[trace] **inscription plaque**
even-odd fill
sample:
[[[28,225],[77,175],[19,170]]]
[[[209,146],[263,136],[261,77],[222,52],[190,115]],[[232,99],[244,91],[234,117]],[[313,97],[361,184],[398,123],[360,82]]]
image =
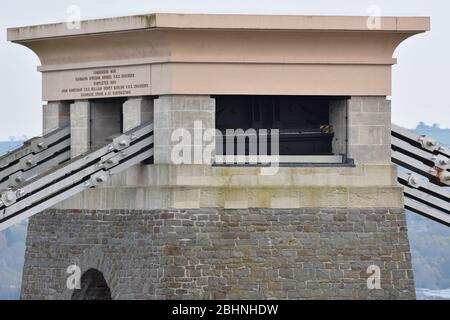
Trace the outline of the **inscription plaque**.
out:
[[[151,74],[150,65],[141,65],[140,66],[112,67],[74,70],[66,71],[55,71],[43,73],[43,100],[47,101],[68,100],[88,99],[118,97],[138,96],[151,94],[151,88],[150,84]]]

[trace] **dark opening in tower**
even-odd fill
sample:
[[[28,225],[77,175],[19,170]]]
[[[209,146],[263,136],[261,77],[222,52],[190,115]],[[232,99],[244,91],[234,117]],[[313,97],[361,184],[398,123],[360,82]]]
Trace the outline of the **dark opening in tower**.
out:
[[[241,156],[243,151],[246,155],[262,154],[259,142],[262,136],[260,132],[267,130],[268,154],[274,154],[275,150],[271,150],[270,133],[276,129],[279,133],[279,148],[278,153],[281,162],[341,163],[346,161],[347,145],[347,111],[346,104],[347,98],[341,97],[311,96],[216,96],[216,128],[222,133],[222,139],[217,139],[216,156],[229,156],[231,149],[233,155]],[[251,148],[252,136],[256,133],[258,142],[255,148]],[[226,144],[233,140],[235,145],[231,148]]]

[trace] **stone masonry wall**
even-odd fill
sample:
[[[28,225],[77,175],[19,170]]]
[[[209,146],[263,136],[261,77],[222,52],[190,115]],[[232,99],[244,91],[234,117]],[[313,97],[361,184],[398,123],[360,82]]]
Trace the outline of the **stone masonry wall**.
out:
[[[169,96],[161,96],[154,100],[154,164],[169,163],[173,163],[174,160],[171,153],[173,147],[180,143],[191,146],[193,155],[194,153],[202,154],[203,150],[210,145],[215,146],[215,136],[209,136],[209,138],[202,139],[204,132],[195,126],[196,123],[201,124],[202,130],[215,129],[215,99],[205,96],[167,95]],[[203,163],[203,159],[195,159],[191,156],[189,163],[199,164]],[[188,140],[182,140],[179,134],[183,134],[185,138],[190,137]],[[196,136],[200,137],[199,141],[196,141]]]
[[[347,101],[348,111],[348,156],[354,160],[356,164],[386,164],[391,163],[391,156],[390,152],[391,148],[391,101],[386,99],[386,97],[352,97]]]
[[[66,288],[67,266],[77,264],[83,272],[93,267],[102,272],[111,290],[113,299],[349,299],[415,299],[410,252],[403,209],[307,209],[204,209],[137,211],[103,211],[49,210],[30,218],[22,287],[22,299],[70,299],[72,292]],[[371,264],[381,268],[381,289],[368,290],[366,269]]]

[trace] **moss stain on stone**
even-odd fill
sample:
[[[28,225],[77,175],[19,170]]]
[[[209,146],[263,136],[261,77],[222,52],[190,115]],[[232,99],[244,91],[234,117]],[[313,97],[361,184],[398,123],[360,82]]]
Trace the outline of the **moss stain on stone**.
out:
[[[155,14],[151,14],[149,15],[145,15],[140,17],[144,20],[143,21],[146,29],[147,28],[152,28],[156,27],[156,16]]]

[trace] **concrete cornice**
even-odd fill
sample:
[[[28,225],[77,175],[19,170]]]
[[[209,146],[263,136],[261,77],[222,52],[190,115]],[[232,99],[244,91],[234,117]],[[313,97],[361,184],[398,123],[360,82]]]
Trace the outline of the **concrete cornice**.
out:
[[[414,35],[430,29],[430,19],[422,17],[381,17],[379,29],[373,30],[368,28],[368,17],[320,16],[265,16],[243,15],[177,14],[152,14],[147,15],[83,21],[79,30],[69,30],[65,23],[12,29],[8,29],[8,39],[27,47],[37,54],[42,64],[39,70],[43,72],[43,100],[52,101],[77,98],[77,96],[60,94],[61,90],[74,85],[71,81],[83,70],[110,67],[122,68],[140,65],[151,74],[146,76],[150,95],[181,94],[198,94],[203,95],[228,94],[319,95],[369,96],[387,96],[391,94],[391,66],[396,63],[393,54],[399,43]]]
[[[416,33],[430,30],[430,17],[380,17],[380,27],[376,30],[369,30],[367,24],[369,17],[357,16],[314,16],[274,15],[240,15],[218,14],[175,14],[157,13],[151,14],[82,21],[80,29],[69,29],[66,23],[60,23],[21,27],[8,29],[8,41],[19,42],[43,39],[104,33],[119,32],[160,28],[171,29],[205,29],[252,30],[281,30],[304,31],[367,31],[378,32],[382,31],[399,32],[411,32]]]

